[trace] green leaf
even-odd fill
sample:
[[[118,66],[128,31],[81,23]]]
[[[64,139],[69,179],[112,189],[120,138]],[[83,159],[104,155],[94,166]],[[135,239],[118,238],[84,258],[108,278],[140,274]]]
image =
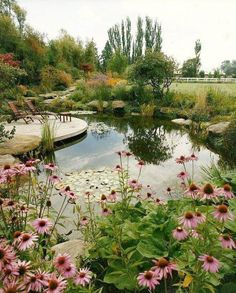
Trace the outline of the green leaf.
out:
[[[159,258],[164,256],[164,257],[168,255],[168,253],[164,245],[163,241],[162,241],[158,239],[153,239],[153,238],[151,239],[141,240],[138,245],[137,248],[137,249],[144,257],[153,258]]]

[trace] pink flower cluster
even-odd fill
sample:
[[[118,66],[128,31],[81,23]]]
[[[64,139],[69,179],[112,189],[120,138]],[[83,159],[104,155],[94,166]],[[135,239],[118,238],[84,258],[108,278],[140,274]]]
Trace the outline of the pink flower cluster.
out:
[[[140,286],[150,288],[148,289],[153,290],[157,287],[156,286],[160,284],[160,281],[164,278],[166,280],[169,274],[172,278],[172,272],[173,270],[177,270],[176,264],[170,261],[166,258],[163,257],[157,260],[153,260],[154,266],[149,270],[139,274],[138,278],[137,276],[138,283]]]

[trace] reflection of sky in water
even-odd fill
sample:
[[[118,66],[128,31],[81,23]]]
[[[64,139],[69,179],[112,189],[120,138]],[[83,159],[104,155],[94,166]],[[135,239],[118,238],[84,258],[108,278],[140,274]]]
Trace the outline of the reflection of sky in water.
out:
[[[101,138],[89,132],[86,138],[80,142],[60,150],[56,151],[56,160],[62,171],[66,171],[97,168],[108,166],[113,168],[117,164],[119,164],[119,159],[115,152],[121,150],[128,149],[126,137],[134,132],[129,128],[125,135],[117,130],[112,130]],[[178,130],[173,129],[165,134],[164,141],[165,145],[169,145],[171,149],[171,158],[157,165],[153,164],[149,164],[144,167],[143,173],[141,178],[142,183],[149,184],[157,190],[163,189],[176,179],[176,174],[181,170],[181,166],[176,164],[174,159],[182,155],[190,155],[193,151],[193,146],[187,134],[183,133]],[[206,149],[202,147],[194,153],[199,157],[197,164],[196,169],[203,165],[205,166],[211,163],[212,160],[217,160],[218,156]],[[130,159],[130,168],[131,176],[135,177],[138,172],[135,159]],[[145,153],[145,145],[143,151]]]

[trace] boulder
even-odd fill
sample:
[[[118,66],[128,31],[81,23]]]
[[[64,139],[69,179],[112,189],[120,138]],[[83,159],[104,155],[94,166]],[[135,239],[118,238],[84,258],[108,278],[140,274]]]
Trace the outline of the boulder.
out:
[[[2,143],[0,143],[0,155],[10,154],[13,155],[18,155],[23,154],[35,149],[40,145],[41,139],[39,136],[33,135],[15,135],[13,138]]]
[[[192,124],[192,120],[188,119],[178,118],[180,119],[176,119],[170,120],[174,123],[180,125],[186,126],[190,126]]]
[[[101,106],[102,108],[106,108],[108,107],[108,103],[109,102],[105,101],[100,102],[99,100],[94,100],[90,102],[87,104],[87,105],[93,109],[98,110],[96,111],[101,111]]]
[[[112,109],[115,110],[120,109],[124,109],[125,105],[125,102],[121,100],[114,100],[112,103]]]
[[[209,133],[217,134],[221,134],[224,133],[230,124],[230,122],[222,122],[214,124],[211,125],[207,128]]]
[[[19,162],[19,159],[16,158],[11,155],[7,154],[5,155],[0,155],[0,167],[3,167],[5,165],[9,165],[11,166]]]
[[[62,254],[67,253],[71,256],[73,262],[75,262],[77,258],[84,255],[86,246],[84,242],[81,240],[70,240],[56,245],[51,248],[52,252],[56,253],[54,254],[56,255],[60,253]]]

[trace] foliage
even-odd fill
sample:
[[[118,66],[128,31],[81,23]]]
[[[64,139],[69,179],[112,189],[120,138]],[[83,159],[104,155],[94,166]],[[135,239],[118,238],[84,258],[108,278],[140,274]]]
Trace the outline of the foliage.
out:
[[[226,76],[230,76],[235,77],[236,75],[236,60],[231,60],[233,61],[227,60],[226,60],[222,62],[221,67],[222,71],[224,72]]]
[[[142,116],[153,117],[155,112],[156,106],[154,102],[150,102],[152,103],[146,104],[141,105],[141,114]]]
[[[200,40],[197,40],[195,43],[194,52],[195,50],[195,57],[187,60],[183,63],[182,70],[182,76],[185,77],[196,77],[199,75],[199,71],[201,64],[200,60],[201,46]]]
[[[49,123],[51,122],[47,119],[44,119],[44,121],[41,132],[41,138],[42,136],[41,142],[41,146],[42,150],[45,154],[47,152],[51,152],[54,150],[54,146],[55,128],[55,123]]]
[[[132,70],[130,74],[130,79],[135,82],[141,85],[152,85],[154,95],[156,99],[162,100],[166,92],[168,92],[170,86],[174,75],[175,64],[173,59],[159,52],[155,52],[147,51],[145,56],[139,59],[133,66]]]
[[[59,70],[51,66],[47,66],[43,68],[41,74],[41,87],[46,90],[61,90],[66,88],[70,86],[72,82],[72,78],[71,75],[61,70]]]
[[[1,125],[0,123],[0,143],[4,142],[6,140],[13,138],[13,137],[15,133],[15,127],[13,127],[11,131],[7,131],[2,123]]]
[[[127,66],[128,62],[127,57],[120,52],[121,51],[116,51],[112,56],[110,60],[108,62],[107,69],[111,71],[120,74],[118,75],[122,75],[124,72]]]

